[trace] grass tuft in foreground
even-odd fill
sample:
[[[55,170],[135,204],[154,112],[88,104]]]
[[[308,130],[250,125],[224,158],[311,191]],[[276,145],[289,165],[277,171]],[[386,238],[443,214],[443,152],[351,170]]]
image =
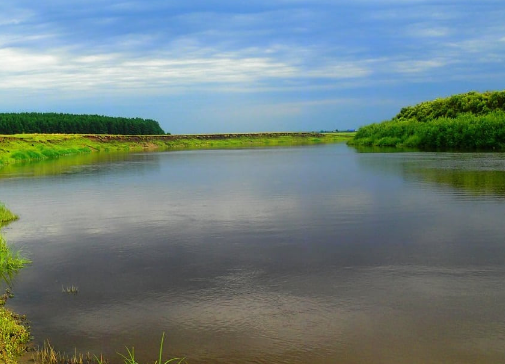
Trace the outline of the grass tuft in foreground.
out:
[[[88,353],[84,355],[76,352],[71,356],[58,352],[47,342],[45,342],[43,347],[37,350],[32,357],[34,364],[107,364],[108,360],[104,359],[103,356],[97,357]],[[154,361],[154,364],[187,364],[185,358],[174,358],[163,360],[163,349],[165,334],[163,333],[158,354],[158,359]],[[133,347],[130,350],[127,346],[126,351],[128,352],[125,354],[118,353],[122,358],[125,364],[140,364],[135,357],[135,351]]]
[[[165,333],[162,334],[162,335],[159,352],[158,360],[155,361],[154,364],[167,364],[171,363],[176,364],[182,364],[186,363],[186,362],[185,358],[172,358],[165,361],[163,361],[162,356],[163,352],[163,348]],[[141,364],[136,360],[135,355],[134,349],[133,346],[131,350],[127,348],[126,347],[127,353],[128,354],[124,355],[119,353],[120,356],[124,359],[124,363],[127,364]],[[100,364],[104,364],[102,363],[100,362]]]
[[[43,347],[38,349],[33,355],[32,359],[35,364],[96,364],[100,363],[103,364],[109,363],[101,357],[99,358],[93,356],[89,353],[84,355],[76,352],[73,355],[69,356],[62,353],[58,352],[51,346],[49,342],[45,342]]]

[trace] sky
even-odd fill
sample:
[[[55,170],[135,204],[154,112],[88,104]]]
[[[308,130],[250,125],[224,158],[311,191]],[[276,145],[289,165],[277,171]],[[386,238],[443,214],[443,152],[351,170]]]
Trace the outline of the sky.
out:
[[[405,106],[458,93],[505,89],[505,0],[172,0],[0,0],[0,112],[54,112],[148,118],[157,120],[164,130],[174,134],[236,132],[346,130],[389,119]]]

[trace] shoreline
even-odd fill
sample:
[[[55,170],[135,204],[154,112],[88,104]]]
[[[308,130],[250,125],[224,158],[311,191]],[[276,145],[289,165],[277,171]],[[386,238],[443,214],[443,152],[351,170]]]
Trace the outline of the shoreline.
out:
[[[189,149],[211,149],[241,147],[283,146],[336,143],[350,140],[356,134],[347,132],[335,133],[287,132],[272,132],[270,133],[236,133],[202,134],[160,135],[121,135],[99,134],[30,134],[0,135],[0,168],[6,165],[59,158],[64,156],[98,152],[160,150],[158,151]]]
[[[8,245],[0,230],[0,273],[2,284],[2,291],[0,295],[0,359],[3,363],[10,364],[16,363],[21,356],[26,355],[28,346],[31,340],[29,331],[29,327],[24,316],[18,314],[6,307],[7,301],[13,297],[11,290],[13,277],[26,265],[30,263],[30,261],[20,256],[19,251],[15,251]],[[0,229],[19,218],[13,213],[0,202]]]

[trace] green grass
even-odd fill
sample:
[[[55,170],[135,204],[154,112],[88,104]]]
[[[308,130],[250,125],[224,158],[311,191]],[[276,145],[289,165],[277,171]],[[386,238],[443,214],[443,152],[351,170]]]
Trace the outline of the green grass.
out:
[[[26,265],[30,263],[29,260],[21,257],[20,252],[14,252],[7,244],[4,237],[0,235],[0,276],[7,285],[10,285],[15,274]]]
[[[159,352],[158,353],[158,360],[155,361],[154,364],[167,364],[171,363],[176,364],[181,364],[186,363],[185,358],[173,358],[165,360],[162,359],[163,354],[163,350],[164,340],[165,334],[163,333],[162,335]],[[131,350],[126,347],[127,353],[125,354],[118,353],[123,359],[125,364],[140,364],[135,357],[135,352],[133,346]],[[99,361],[99,364],[104,364],[103,362]]]
[[[75,352],[70,356],[56,351],[48,342],[45,342],[43,347],[36,350],[32,357],[32,359],[34,364],[105,364],[110,362],[102,356],[94,356],[89,353],[85,354],[80,354]],[[163,359],[163,352],[165,335],[163,332],[157,356],[157,360],[154,361],[154,364],[187,364],[186,358],[177,358]],[[141,364],[136,357],[134,346],[130,349],[126,347],[126,354],[119,353],[117,354],[121,357],[125,364]]]
[[[348,144],[362,146],[367,146],[415,148],[426,150],[505,150],[505,91],[490,91],[482,93],[471,92],[420,103],[416,105],[405,107],[391,120],[365,126],[359,129],[354,138]]]
[[[156,136],[92,135],[48,134],[25,134],[0,136],[0,166],[18,163],[58,158],[69,155],[97,152],[156,150],[205,149],[297,145],[333,143],[349,140],[354,134],[348,133],[249,133],[247,134],[220,134],[198,135],[160,135]]]
[[[42,348],[38,348],[32,355],[32,362],[35,364],[100,364],[100,363],[104,364],[108,362],[101,357],[99,358],[94,356],[89,353],[83,354],[75,352],[71,355],[67,355],[63,353],[57,351],[46,341]]]
[[[10,288],[14,275],[27,264],[31,261],[21,257],[19,252],[14,252],[7,244],[3,236],[0,234],[0,277],[7,286],[6,293],[0,297],[0,362],[8,364],[15,363],[17,357],[26,351],[26,347],[30,339],[29,329],[24,325],[23,318],[15,314],[6,308],[5,304],[10,295]],[[14,215],[7,215],[12,220]]]
[[[23,318],[15,314],[3,306],[0,306],[0,362],[6,364],[13,364],[17,363],[17,357],[26,352],[26,347],[30,340],[30,334],[28,329],[24,322]]]
[[[18,216],[13,213],[8,209],[6,208],[4,204],[0,203],[0,226],[12,221],[18,219]]]
[[[486,115],[461,114],[454,118],[443,117],[427,122],[421,122],[412,119],[406,120],[396,120],[373,124],[360,128],[355,137],[349,144],[353,145],[407,147],[432,150],[505,150],[505,111],[495,111]]]

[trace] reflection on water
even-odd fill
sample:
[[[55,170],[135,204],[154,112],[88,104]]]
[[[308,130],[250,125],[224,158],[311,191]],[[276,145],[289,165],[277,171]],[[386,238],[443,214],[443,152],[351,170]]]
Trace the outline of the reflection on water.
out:
[[[394,155],[388,155],[388,158],[381,158],[382,154],[371,154],[361,159],[360,164],[380,172],[386,172],[400,174],[406,179],[413,182],[430,183],[434,185],[446,186],[460,192],[475,196],[505,197],[505,153],[424,153],[402,153]]]
[[[0,178],[38,177],[55,175],[67,173],[78,173],[84,171],[88,168],[95,168],[97,164],[115,161],[123,161],[128,160],[129,156],[127,153],[115,152],[117,153],[96,153],[82,154],[43,161],[29,162],[3,166],[0,169]]]
[[[408,177],[416,179],[422,179],[427,182],[432,182],[441,185],[446,185],[453,188],[456,188],[474,195],[490,195],[496,197],[505,197],[505,171],[449,171],[438,169],[418,169],[411,171],[412,175]]]
[[[505,356],[505,314],[502,309],[505,254],[502,194],[486,187],[477,194],[465,186],[498,186],[503,167],[499,155],[466,155],[434,153],[374,154],[357,153],[343,144],[312,147],[130,154],[110,161],[90,161],[76,168],[80,173],[50,174],[41,179],[23,178],[35,174],[30,169],[0,181],[0,197],[22,218],[4,230],[9,241],[29,254],[34,263],[18,276],[12,308],[29,316],[36,342],[48,338],[60,349],[102,352],[117,360],[115,352],[133,344],[140,360],[154,361],[162,331],[167,333],[167,353],[188,358],[190,363],[502,363]],[[446,181],[448,175],[471,175],[473,171],[486,176],[487,183],[476,182],[484,177],[462,177],[460,186]],[[78,285],[79,295],[61,294],[61,285]]]

